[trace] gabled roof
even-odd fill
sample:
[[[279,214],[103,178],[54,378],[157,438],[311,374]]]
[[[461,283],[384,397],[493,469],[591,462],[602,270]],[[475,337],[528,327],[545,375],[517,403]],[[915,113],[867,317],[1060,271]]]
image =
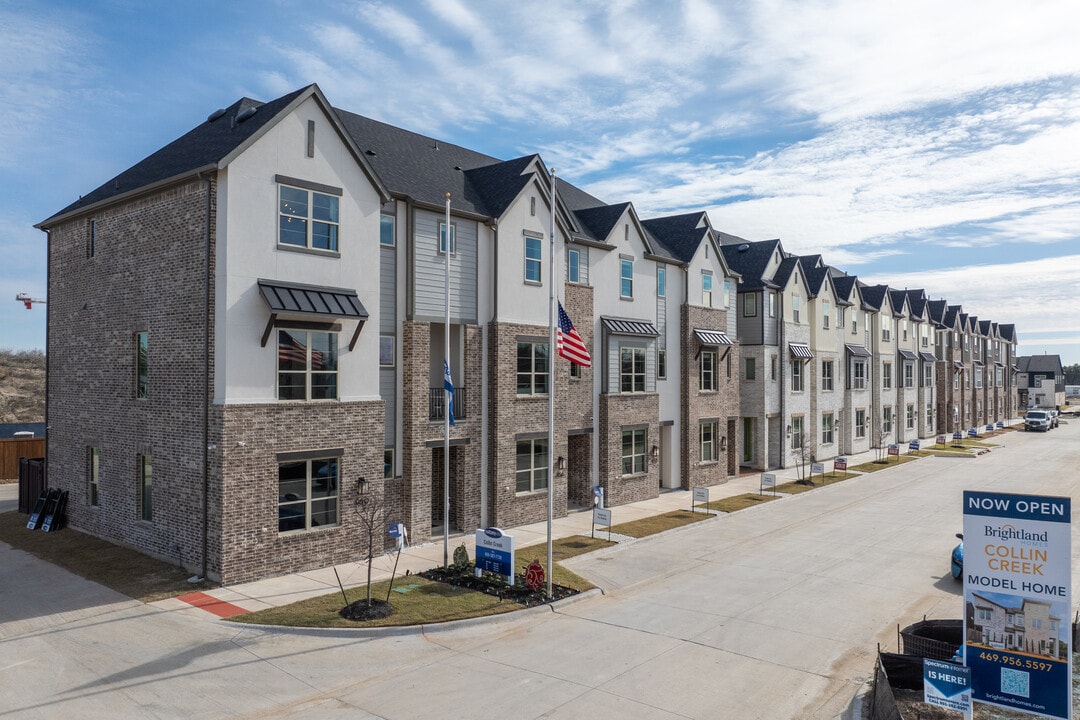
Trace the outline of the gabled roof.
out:
[[[592,237],[600,241],[607,241],[618,221],[631,205],[627,202],[610,205],[604,205],[575,211],[574,214],[581,224],[589,233]]]
[[[474,202],[485,207],[489,216],[497,218],[501,216],[529,183],[534,179],[535,174],[525,172],[533,164],[539,162],[539,156],[531,155],[513,160],[464,171],[466,181],[466,193],[473,189],[478,195]],[[453,207],[453,196],[450,203]]]
[[[857,277],[852,275],[838,274],[834,269],[830,269],[830,273],[835,292],[839,301],[849,305],[854,303],[852,296],[857,287]]]
[[[643,220],[642,224],[657,242],[659,249],[664,249],[672,257],[684,263],[690,262],[699,249],[701,242],[709,238],[710,229],[707,224],[702,225],[704,212],[690,213]]]
[[[41,223],[38,227],[44,227],[64,216],[151,187],[203,171],[213,170],[263,133],[288,109],[314,95],[320,100],[333,120],[337,121],[330,107],[316,85],[311,85],[266,103],[244,97],[223,110],[212,114],[203,122],[185,134],[143,159]],[[371,173],[371,168],[362,157],[358,161],[384,195],[386,190]]]
[[[1060,356],[1055,354],[1053,355],[1046,354],[1042,355],[1020,356],[1016,357],[1016,363],[1020,372],[1051,372],[1058,376],[1063,376],[1063,369]]]
[[[863,298],[864,304],[875,311],[880,312],[882,308],[888,288],[886,285],[880,285],[870,286],[860,282],[859,287]]]
[[[793,273],[799,273],[805,278],[805,274],[801,272],[798,257],[790,256],[782,259],[780,264],[772,278],[772,282],[781,289],[787,286]]]
[[[916,318],[922,319],[926,317],[926,309],[928,302],[928,298],[924,290],[920,289],[914,290],[907,290],[906,293],[911,315]]]
[[[817,297],[829,281],[829,272],[827,267],[819,266],[808,268],[800,257],[800,265],[806,278],[807,283],[807,287],[811,297]]]
[[[982,335],[989,337],[991,334],[992,325],[991,321],[987,320],[978,321],[979,331]]]
[[[721,251],[729,267],[742,276],[742,281],[739,286],[739,291],[757,290],[766,287],[777,287],[772,279],[764,276],[770,261],[780,244],[778,239],[753,242],[739,242],[732,244],[727,244],[727,237],[721,237],[724,243],[721,247]]]
[[[1002,338],[1003,339],[1013,343],[1016,340],[1015,333],[1015,324],[999,324],[999,332]]]
[[[931,300],[927,302],[927,312],[930,320],[940,326],[944,326],[946,314],[946,301],[942,300],[935,301]]]
[[[910,310],[907,305],[907,296],[905,291],[889,289],[888,291],[890,300],[895,314],[899,316],[903,315]]]

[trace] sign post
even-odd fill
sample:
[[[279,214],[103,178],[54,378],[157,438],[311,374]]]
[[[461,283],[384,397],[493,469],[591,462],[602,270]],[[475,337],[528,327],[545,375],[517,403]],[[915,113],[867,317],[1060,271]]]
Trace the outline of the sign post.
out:
[[[763,489],[766,487],[772,487],[775,495],[776,476],[772,473],[762,473],[759,491],[759,494],[763,494]]]
[[[1069,720],[1072,702],[1071,571],[1071,498],[964,491],[964,662],[971,670],[973,700],[1062,720]]]
[[[707,504],[709,501],[709,489],[706,487],[694,487],[693,492],[691,512],[695,512],[696,506],[699,503]]]

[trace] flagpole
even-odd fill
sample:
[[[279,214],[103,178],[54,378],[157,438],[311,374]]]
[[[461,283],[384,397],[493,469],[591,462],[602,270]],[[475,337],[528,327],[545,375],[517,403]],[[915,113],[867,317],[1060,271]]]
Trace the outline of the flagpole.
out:
[[[549,600],[553,598],[553,526],[554,464],[554,402],[556,382],[555,363],[556,352],[555,307],[556,298],[555,289],[555,223],[556,201],[555,169],[551,168],[550,174],[551,180],[549,258],[549,381],[548,404],[548,450],[547,454],[548,466],[547,470],[548,482],[547,507],[547,596]]]
[[[444,533],[444,567],[449,567],[449,455],[451,400],[452,396],[444,381],[444,445],[443,452],[444,474],[444,515],[443,519]],[[445,273],[444,286],[445,314],[444,325],[444,362],[449,368],[450,346],[450,264],[451,242],[450,203],[451,194],[447,191],[445,206]]]

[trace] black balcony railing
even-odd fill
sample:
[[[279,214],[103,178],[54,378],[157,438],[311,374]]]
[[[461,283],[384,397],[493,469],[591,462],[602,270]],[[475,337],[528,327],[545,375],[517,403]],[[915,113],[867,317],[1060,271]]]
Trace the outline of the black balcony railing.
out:
[[[434,421],[443,421],[445,417],[444,412],[445,392],[443,387],[431,387],[429,394],[429,420]],[[455,389],[453,401],[454,421],[461,420],[466,418],[466,401],[467,395],[464,388],[459,387]]]

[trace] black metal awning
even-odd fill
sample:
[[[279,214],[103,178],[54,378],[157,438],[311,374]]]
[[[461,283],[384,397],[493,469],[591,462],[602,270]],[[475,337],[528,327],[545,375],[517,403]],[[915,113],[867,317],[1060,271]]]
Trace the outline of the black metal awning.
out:
[[[260,293],[273,313],[294,313],[332,318],[367,319],[369,315],[359,299],[356,290],[258,279]]]
[[[985,364],[981,361],[977,360],[973,360],[973,365],[977,367],[983,367],[984,365]]]
[[[724,332],[712,330],[700,329],[694,328],[694,335],[702,345],[715,346],[729,346],[733,344]]]
[[[846,350],[855,357],[871,357],[872,353],[868,349],[863,346],[855,344],[845,344]]]
[[[356,290],[285,282],[273,280],[257,279],[259,291],[271,312],[262,340],[262,347],[266,345],[273,327],[279,322],[279,314],[297,315],[327,324],[327,321],[338,319],[356,319],[358,323],[349,346],[350,351],[354,348],[362,328],[370,315],[359,299]]]
[[[629,319],[606,317],[601,316],[601,320],[603,327],[613,334],[628,335],[648,337],[657,337],[661,334],[651,322]]]
[[[811,359],[815,356],[807,344],[797,343],[789,343],[789,350],[792,356],[793,357],[801,359]]]
[[[928,362],[936,362],[936,358],[934,354],[927,352],[920,352],[919,356],[923,361]]]
[[[965,369],[965,367],[963,363],[959,361],[954,361],[954,368],[957,370],[961,370],[961,371]]]

